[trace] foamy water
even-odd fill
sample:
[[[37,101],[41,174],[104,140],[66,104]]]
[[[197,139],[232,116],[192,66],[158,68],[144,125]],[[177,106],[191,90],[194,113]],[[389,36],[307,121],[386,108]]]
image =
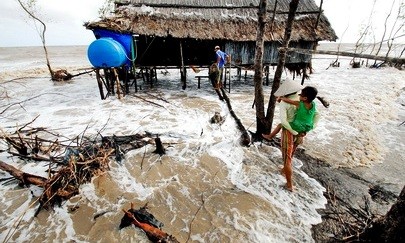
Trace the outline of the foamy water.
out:
[[[0,48],[0,87],[2,95],[0,112],[13,103],[24,101],[19,105],[13,105],[0,116],[3,131],[14,132],[14,126],[26,124],[39,115],[32,127],[45,127],[71,139],[85,130],[87,135],[94,135],[103,128],[102,135],[128,135],[147,131],[159,135],[167,150],[162,158],[153,153],[155,148],[151,145],[127,153],[123,163],[111,162],[111,170],[80,188],[81,193],[53,210],[41,212],[36,219],[32,217],[38,205],[34,202],[42,190],[35,187],[21,188],[14,184],[0,186],[0,239],[12,242],[68,241],[87,242],[148,242],[143,232],[134,228],[118,229],[123,209],[128,209],[131,201],[139,208],[147,202],[151,212],[166,225],[162,228],[180,241],[207,242],[312,242],[310,227],[322,220],[316,210],[323,207],[327,200],[321,195],[324,190],[319,183],[300,170],[301,161],[294,159],[295,192],[291,193],[284,189],[285,179],[277,172],[282,163],[281,152],[276,148],[258,142],[247,148],[239,146],[239,132],[225,104],[218,99],[207,81],[199,90],[190,69],[187,90],[182,91],[178,71],[171,71],[167,76],[158,72],[158,82],[155,89],[148,89],[147,85],[136,95],[161,105],[157,106],[131,95],[119,100],[113,96],[101,101],[94,75],[82,75],[69,82],[56,84],[50,81],[42,57],[41,48]],[[349,59],[342,59],[340,68],[327,68],[331,60],[319,57],[313,61],[315,72],[306,84],[315,86],[332,104],[328,110],[318,104],[322,117],[318,127],[308,135],[303,145],[307,152],[337,166],[351,167],[383,163],[390,164],[385,158],[404,162],[403,145],[404,126],[398,126],[405,118],[403,107],[405,79],[404,72],[390,67],[378,70],[365,68],[355,69],[348,68]],[[234,110],[247,128],[255,132],[255,111],[252,107],[254,88],[251,80],[234,81],[229,95]],[[86,58],[86,47],[53,47],[51,51],[51,66],[67,68],[72,74],[81,68],[90,66]],[[1,152],[0,159],[26,172],[46,176],[47,165],[43,163],[25,162]],[[209,118],[218,110],[226,119],[224,125],[209,124]],[[0,179],[9,177],[8,173],[0,171]],[[270,87],[264,86],[266,98],[270,92]],[[6,81],[21,77],[36,77],[19,79],[12,82]],[[276,109],[275,124],[279,120]],[[395,173],[401,173],[400,167]]]

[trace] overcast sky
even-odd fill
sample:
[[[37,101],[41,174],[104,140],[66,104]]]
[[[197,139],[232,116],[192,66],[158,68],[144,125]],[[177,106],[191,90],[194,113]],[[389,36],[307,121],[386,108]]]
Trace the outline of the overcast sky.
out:
[[[106,0],[37,0],[39,8],[40,18],[47,24],[46,40],[48,46],[55,45],[89,45],[94,39],[93,33],[83,27],[83,22],[96,20],[98,16],[98,11]],[[355,43],[359,37],[360,29],[368,23],[374,0],[324,0],[323,6],[324,12],[339,38],[338,42],[349,43]],[[38,34],[35,29],[35,25],[29,19],[16,0],[1,0],[0,7],[0,47],[19,46],[35,46],[42,45]],[[391,4],[395,1],[395,6],[392,15],[395,15],[399,5],[403,0],[376,0],[372,20],[378,41],[381,38],[385,19],[391,8]],[[318,5],[322,0],[314,0]]]

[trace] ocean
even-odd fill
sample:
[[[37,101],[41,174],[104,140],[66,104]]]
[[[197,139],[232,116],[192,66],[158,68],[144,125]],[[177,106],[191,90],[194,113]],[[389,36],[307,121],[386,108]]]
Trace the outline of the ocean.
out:
[[[317,210],[325,206],[324,188],[300,169],[303,161],[293,159],[295,192],[284,190],[285,178],[278,172],[282,162],[280,150],[265,143],[255,142],[249,147],[242,147],[239,142],[240,133],[224,102],[220,101],[208,81],[204,81],[199,90],[192,70],[188,71],[187,90],[181,90],[179,70],[158,70],[158,80],[152,89],[141,81],[142,90],[119,99],[115,95],[101,101],[94,73],[80,75],[67,82],[51,82],[42,47],[0,47],[0,117],[2,134],[15,132],[16,128],[32,121],[31,127],[42,127],[68,138],[73,138],[84,132],[91,137],[101,131],[103,135],[129,135],[146,132],[158,134],[166,147],[166,154],[162,156],[152,153],[156,149],[152,144],[127,153],[123,162],[110,161],[110,171],[81,186],[79,195],[50,210],[43,210],[34,218],[41,189],[35,186],[21,187],[14,183],[0,183],[0,241],[8,242],[149,242],[142,230],[132,227],[119,230],[118,226],[123,215],[122,209],[129,209],[131,201],[137,209],[148,203],[149,211],[164,224],[163,230],[183,242],[313,242],[310,226],[321,222],[321,217]],[[392,67],[373,69],[363,66],[356,69],[350,67],[351,58],[339,57],[340,67],[330,67],[336,56],[315,55],[313,61],[313,73],[304,85],[315,86],[330,103],[328,110],[318,103],[321,119],[317,127],[307,135],[302,147],[309,154],[322,160],[334,167],[352,168],[368,180],[384,184],[394,192],[399,192],[404,185],[405,177],[404,155],[405,119],[405,72]],[[232,87],[229,95],[234,111],[248,130],[255,131],[255,111],[252,107],[254,90],[253,72],[249,71],[246,79],[236,80],[236,71],[232,71]],[[66,69],[74,75],[92,67],[86,56],[87,46],[48,47],[51,66],[55,69]],[[0,160],[16,167],[25,172],[47,177],[48,163],[21,160],[6,153],[7,145],[2,141],[0,145]],[[226,118],[222,125],[212,124],[208,120],[218,111]],[[265,105],[272,87],[264,86]],[[337,44],[321,44],[320,48],[333,50]],[[0,180],[11,177],[7,172],[0,171]],[[276,107],[274,124],[278,123],[278,108]],[[270,77],[274,76],[275,69],[270,68]],[[286,70],[283,77],[292,75]],[[344,49],[354,45],[343,44]]]

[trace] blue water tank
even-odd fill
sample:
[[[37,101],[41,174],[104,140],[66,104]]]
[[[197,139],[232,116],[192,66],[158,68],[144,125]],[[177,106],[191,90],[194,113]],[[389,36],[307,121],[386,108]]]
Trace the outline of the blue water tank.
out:
[[[104,37],[94,41],[89,45],[87,53],[89,61],[94,67],[99,68],[121,67],[127,60],[126,52],[123,46],[118,42],[111,38],[104,38]]]

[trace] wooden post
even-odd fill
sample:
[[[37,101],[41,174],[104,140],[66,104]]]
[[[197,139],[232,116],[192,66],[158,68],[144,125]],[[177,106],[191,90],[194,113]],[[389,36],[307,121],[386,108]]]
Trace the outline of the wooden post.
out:
[[[181,67],[180,71],[181,75],[181,82],[183,83],[182,88],[184,90],[185,90],[187,86],[186,81],[186,69],[184,65],[183,52],[182,47],[182,43],[180,40],[180,51],[181,63]]]
[[[100,96],[102,100],[105,99],[103,88],[101,78],[100,71],[101,70],[97,68],[95,71],[96,73],[96,77],[97,81],[100,94]]]
[[[145,68],[143,67],[141,67],[140,70],[142,77],[143,82],[146,83],[144,82],[148,83],[147,82],[145,79],[145,73],[144,72]]]
[[[306,77],[307,77],[307,72],[306,74],[307,70],[308,64],[306,64],[303,69],[302,72],[302,76],[301,85],[303,85]]]
[[[322,11],[323,0],[321,0],[320,4],[319,11],[316,22],[314,28],[314,33],[316,37],[316,30],[318,26],[320,18]]]
[[[155,78],[155,82],[157,82],[157,69],[155,65],[154,68],[154,72]]]
[[[115,83],[114,74],[111,68],[106,70],[108,71],[108,81],[110,89],[112,95],[115,95],[115,86],[114,88]]]
[[[147,72],[147,79],[149,83],[150,81],[150,87],[152,88],[154,87],[153,80],[153,67],[148,67]]]
[[[136,41],[134,37],[134,35],[132,35],[131,49],[132,61],[132,67],[131,72],[133,72],[134,82],[133,82],[135,86],[135,92],[139,91],[138,90],[137,83],[136,73],[135,60],[137,56],[136,49]]]
[[[115,68],[112,68],[112,69],[114,73],[114,75],[116,79],[116,87],[118,99],[121,99],[120,84],[119,78]]]
[[[198,81],[198,89],[200,89],[200,85],[201,77],[199,76],[197,77]]]
[[[223,70],[224,73],[220,75],[223,75],[224,76],[224,80],[223,85],[226,91],[227,77],[227,75],[228,69],[226,65],[224,67],[224,72]]]
[[[229,62],[229,69],[228,73],[229,75],[229,82],[228,91],[230,94],[231,90],[231,57],[230,55]]]
[[[128,69],[125,67],[127,66],[123,67],[123,69],[125,72],[125,94],[128,94],[129,92],[129,81],[130,83],[129,78],[129,73],[128,73],[130,69]]]
[[[156,150],[153,152],[159,154],[161,157],[164,153],[165,155],[165,149],[158,135],[155,139]]]
[[[103,69],[104,73],[105,80],[106,82],[107,94],[114,94],[114,87],[111,87],[111,82],[110,73],[108,68],[105,68]]]

